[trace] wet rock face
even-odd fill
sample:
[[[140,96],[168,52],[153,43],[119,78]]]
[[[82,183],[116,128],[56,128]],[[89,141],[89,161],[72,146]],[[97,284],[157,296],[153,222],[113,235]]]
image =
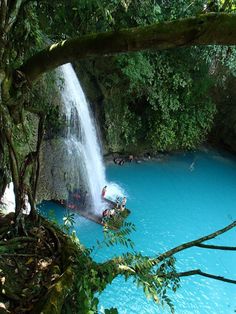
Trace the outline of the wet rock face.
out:
[[[37,198],[37,202],[40,202],[41,200],[62,199],[66,199],[68,195],[68,191],[72,190],[79,185],[78,173],[74,169],[80,165],[76,165],[75,157],[73,151],[69,151],[65,141],[62,137],[61,139],[55,139],[49,140],[44,142],[42,146],[40,159],[41,159],[40,175],[39,180]]]

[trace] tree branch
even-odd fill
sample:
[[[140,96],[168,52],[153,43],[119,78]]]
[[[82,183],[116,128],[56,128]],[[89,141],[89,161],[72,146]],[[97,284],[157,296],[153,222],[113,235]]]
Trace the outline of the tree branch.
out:
[[[23,5],[24,0],[16,0],[13,5],[11,11],[9,15],[8,22],[8,23],[5,28],[5,32],[8,33],[14,24],[18,16],[18,14],[20,10],[22,3]]]
[[[163,276],[162,275],[160,276],[159,274],[159,277],[164,277],[170,278],[177,277],[183,277],[195,275],[198,275],[210,278],[221,281],[229,283],[236,284],[236,280],[225,278],[223,276],[219,276],[203,272],[199,269],[195,269],[197,270],[186,271],[186,272],[175,273],[163,274]]]
[[[153,259],[153,261],[156,265],[157,264],[161,261],[181,251],[186,249],[197,245],[201,243],[214,238],[221,234],[222,234],[228,231],[236,226],[236,221],[234,221],[234,222],[230,224],[222,229],[216,231],[206,236],[200,238],[193,241],[188,242],[180,245],[158,256],[157,258]]]
[[[209,245],[203,244],[196,244],[195,246],[203,248],[211,249],[222,250],[236,250],[236,247],[224,246]]]
[[[44,129],[45,115],[41,115],[39,119],[38,126],[38,135],[37,142],[36,155],[36,159],[35,180],[33,190],[33,198],[36,199],[37,188],[39,175],[40,169],[40,160],[39,156],[41,147],[43,141],[44,133]]]
[[[37,79],[40,75],[65,63],[84,58],[113,55],[119,53],[137,51],[152,49],[161,50],[196,45],[232,45],[236,44],[236,15],[224,13],[210,13],[194,17],[167,22],[163,22],[147,26],[127,29],[111,32],[92,34],[73,39],[61,41],[50,46],[33,56],[21,66],[19,70],[23,72],[28,82],[32,82]]]
[[[200,269],[177,273],[172,271],[170,272],[167,271],[163,272],[161,262],[165,259],[169,258],[178,252],[194,246],[200,246],[209,248],[224,249],[226,248],[231,249],[236,249],[233,247],[228,247],[208,245],[201,245],[201,241],[202,242],[215,238],[215,237],[228,231],[236,226],[236,221],[225,227],[210,234],[195,240],[180,245],[160,255],[156,259],[151,259],[147,257],[142,257],[131,254],[121,257],[116,257],[103,263],[99,265],[99,269],[100,277],[104,278],[105,282],[112,282],[113,279],[119,275],[123,275],[127,277],[132,276],[138,277],[139,275],[143,276],[144,272],[149,272],[146,275],[145,279],[149,279],[155,281],[159,277],[174,279],[176,277],[182,277],[186,276],[199,275],[210,278],[230,283],[236,284],[236,280],[225,278],[222,276],[218,276],[206,273],[201,271]],[[161,265],[155,274],[152,273],[153,267],[159,263]],[[112,268],[112,272],[110,271]]]

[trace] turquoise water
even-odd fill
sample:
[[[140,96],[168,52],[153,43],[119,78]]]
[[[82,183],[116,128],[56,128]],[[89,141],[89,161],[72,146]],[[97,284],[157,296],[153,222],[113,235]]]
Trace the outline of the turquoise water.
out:
[[[231,156],[213,151],[203,151],[194,153],[178,154],[168,157],[165,161],[153,162],[144,162],[140,164],[126,164],[121,167],[113,165],[107,166],[107,176],[109,180],[117,182],[125,189],[128,197],[127,207],[132,211],[128,219],[136,225],[136,231],[131,235],[136,245],[136,249],[146,255],[152,256],[185,242],[190,241],[224,227],[236,219],[236,159]],[[228,314],[236,312],[236,285],[196,276],[181,279],[181,288],[172,296],[177,314]],[[116,279],[100,296],[100,312],[104,308],[117,307],[120,314],[142,314],[169,313],[168,308],[159,307],[151,301],[146,300],[141,289],[135,287],[131,281],[126,282],[121,277]],[[203,271],[213,274],[236,279],[236,251],[217,251],[198,248],[192,248],[183,252],[176,254],[178,270],[183,271],[199,268]],[[98,239],[102,239],[103,235],[101,226],[76,216],[76,229],[81,242],[87,246],[92,246]],[[232,230],[206,243],[210,244],[235,246],[236,230]],[[94,258],[100,262],[110,257],[125,251],[125,249],[119,247],[101,250]],[[63,216],[63,211],[61,207],[49,202],[42,205],[45,211],[51,208],[55,208],[59,221]]]

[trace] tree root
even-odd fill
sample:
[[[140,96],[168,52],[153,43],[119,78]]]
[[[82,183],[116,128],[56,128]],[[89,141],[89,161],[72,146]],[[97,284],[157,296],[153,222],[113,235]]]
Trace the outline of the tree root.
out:
[[[72,290],[74,281],[75,273],[73,270],[73,266],[71,264],[64,272],[60,277],[55,284],[51,286],[46,294],[43,298],[41,298],[39,302],[35,308],[34,311],[35,314],[45,313],[56,314],[61,313],[62,307],[66,299]]]
[[[57,245],[57,248],[56,249],[59,255],[61,252],[61,243],[57,234],[58,233],[52,225],[51,227],[51,224],[45,220],[44,219],[44,223],[46,223],[46,226],[45,226],[50,233],[56,241],[55,241]]]
[[[32,237],[27,237],[21,236],[23,237],[17,237],[10,239],[6,241],[0,241],[0,245],[17,245],[21,242],[25,243],[26,242],[35,242],[38,240]]]

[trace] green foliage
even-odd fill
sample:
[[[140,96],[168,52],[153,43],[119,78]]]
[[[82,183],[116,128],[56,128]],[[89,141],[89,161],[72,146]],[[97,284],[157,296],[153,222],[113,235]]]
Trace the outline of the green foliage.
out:
[[[236,48],[233,46],[212,46],[205,49],[204,48],[203,55],[205,60],[209,67],[210,73],[211,75],[215,75],[217,78],[217,83],[223,87],[227,77],[231,75],[236,76],[236,66],[235,62],[236,54]]]
[[[148,56],[150,55],[143,53],[138,52],[129,56],[126,54],[117,57],[117,64],[119,68],[121,68],[122,73],[127,80],[128,82],[126,93],[130,101],[133,97],[136,99],[140,98],[144,95],[148,96],[149,92],[147,86],[152,84],[155,80],[155,67],[153,67],[152,60]]]
[[[118,314],[118,312],[116,308],[113,308],[109,309],[105,309],[105,314]]]
[[[77,237],[76,238],[76,233],[74,229],[75,223],[75,213],[70,212],[68,209],[65,209],[63,220],[63,224],[59,224],[58,220],[56,216],[55,211],[54,209],[50,209],[47,215],[47,219],[52,222],[56,225],[65,233],[70,236],[73,242],[80,245],[80,243]]]
[[[114,152],[122,148],[130,147],[131,144],[136,145],[141,141],[145,141],[148,147],[156,151],[179,149],[190,149],[195,147],[204,140],[213,123],[214,116],[216,111],[215,106],[208,95],[213,82],[208,73],[209,69],[203,58],[196,57],[202,52],[197,48],[193,48],[183,51],[162,52],[157,54],[143,53],[132,54],[132,56],[123,55],[116,58],[118,66],[122,72],[121,81],[123,80],[127,86],[125,90],[121,82],[119,88],[109,75],[109,88],[113,91],[112,95],[116,102],[120,101],[118,106],[113,105],[112,101],[105,106],[105,116],[107,128],[106,133],[109,146]],[[122,131],[133,136],[123,137]],[[131,115],[127,117],[127,107]],[[124,125],[122,117],[128,122]],[[128,133],[130,129],[132,133]],[[129,102],[128,106],[125,104]]]
[[[170,299],[167,294],[168,289],[174,292],[179,288],[179,279],[173,275],[176,274],[175,263],[175,259],[172,257],[164,260],[154,267],[155,264],[153,260],[139,253],[134,254],[128,253],[123,256],[123,261],[126,261],[120,266],[124,271],[124,275],[127,280],[131,276],[138,287],[142,287],[145,294],[148,299],[152,299],[156,303],[162,305],[168,305],[173,313],[174,307]],[[168,275],[171,274],[171,276]]]
[[[52,222],[57,225],[58,223],[58,221],[56,217],[55,210],[54,209],[50,209],[48,213],[48,220]]]
[[[95,291],[101,293],[105,288],[107,284],[112,282],[116,273],[114,266],[109,264],[103,267],[99,264],[95,263],[91,258],[91,257],[96,255],[97,251],[105,247],[113,246],[119,244],[125,245],[126,246],[130,245],[132,248],[133,244],[129,238],[127,238],[134,229],[134,225],[131,223],[124,223],[123,227],[118,231],[111,230],[104,228],[104,241],[97,241],[96,245],[89,249],[84,249],[77,238],[73,237],[74,243],[78,246],[81,253],[78,257],[78,273],[75,277],[79,279],[76,282],[75,293],[75,297],[77,305],[77,313],[98,313],[98,299],[95,295]],[[109,313],[117,313],[116,309],[112,308],[111,310],[105,310]]]
[[[22,114],[22,119],[21,123],[17,125],[13,124],[12,125],[12,129],[13,139],[15,146],[16,149],[22,157],[23,159],[23,155],[26,154],[35,149],[36,139],[36,134],[37,118],[33,115],[27,112],[23,111]]]
[[[217,71],[222,63],[231,73],[235,74],[235,49],[231,47],[213,47],[194,47],[190,49],[176,50],[170,52],[125,54],[104,60],[98,59],[92,61],[89,69],[92,81],[96,80],[96,84],[104,98],[102,112],[102,126],[108,151],[130,151],[142,149],[157,151],[180,149],[192,149],[205,140],[214,120],[216,109],[210,97],[211,80],[219,81],[222,85],[226,78]],[[182,0],[161,2],[149,0],[85,0],[79,1],[73,0],[66,2],[61,0],[56,3],[49,2],[44,0],[37,4],[36,10],[40,27],[53,39],[65,38],[88,33],[105,31],[150,24],[156,22],[177,19],[211,11],[234,11],[233,1],[217,1],[199,0],[190,2]],[[60,118],[53,109],[49,116],[61,127]],[[53,127],[51,133],[57,133],[58,131]],[[203,86],[204,93],[199,93]]]
[[[70,212],[69,210],[66,210],[63,218],[63,223],[62,230],[68,234],[70,234],[72,229],[75,224],[75,214]],[[75,235],[74,233],[73,236]]]
[[[106,226],[105,225],[103,230],[104,232],[104,238],[102,241],[96,240],[96,245],[88,249],[88,254],[89,253],[91,257],[95,257],[98,251],[105,247],[109,247],[118,245],[119,244],[128,248],[134,249],[134,245],[133,241],[129,238],[130,233],[134,231],[135,231],[135,227],[133,223],[123,221],[123,223],[118,230],[111,229]]]
[[[213,123],[213,119],[216,111],[215,106],[210,99],[209,92],[212,82],[208,74],[208,67],[200,62],[195,62],[194,73],[191,69],[197,52],[191,49],[187,60],[189,64],[186,64],[186,54],[179,51],[158,56],[156,71],[156,76],[157,80],[154,84],[154,92],[150,95],[149,100],[151,107],[149,114],[149,125],[150,129],[147,138],[155,151],[161,150],[178,149],[191,149],[203,141]],[[188,73],[185,69],[189,66]]]
[[[58,37],[62,38],[67,37],[69,33],[71,36],[94,32],[99,32],[111,30],[116,30],[122,28],[133,26],[149,24],[158,21],[161,16],[161,9],[159,4],[150,0],[80,0],[82,1],[71,0],[69,3],[64,1],[57,1],[57,4],[51,3],[47,1],[41,1],[38,8],[42,23],[47,32],[54,37]]]
[[[167,305],[173,314],[174,308],[171,300],[168,295],[168,291],[176,291],[179,287],[179,279],[175,276],[176,272],[175,265],[175,258],[171,257],[163,260],[158,263],[155,260],[134,251],[132,242],[129,238],[130,233],[135,229],[133,223],[124,223],[123,227],[118,231],[104,229],[104,241],[97,241],[96,245],[90,249],[85,249],[73,235],[73,242],[78,248],[77,255],[78,261],[75,288],[75,293],[72,297],[76,304],[76,313],[98,313],[98,296],[115,277],[122,275],[127,281],[130,277],[137,286],[142,288],[147,298],[152,300],[158,305],[162,306]],[[119,244],[132,248],[132,252],[129,252],[102,263],[96,263],[93,259],[97,251],[104,247],[108,247]],[[105,309],[105,313],[118,313],[116,308]]]
[[[13,68],[15,68],[21,65],[23,60],[27,58],[37,51],[43,46],[44,40],[44,35],[42,30],[39,25],[39,21],[37,11],[37,1],[29,1],[28,3],[23,5],[19,13],[17,18],[17,22],[14,26],[12,32],[8,35],[10,36],[9,41],[10,47],[8,48],[9,56],[10,61],[9,61]]]
[[[105,126],[107,142],[111,151],[116,152],[126,148],[131,144],[137,144],[137,134],[140,129],[140,118],[136,116],[130,110],[125,103],[118,104],[114,103],[112,99],[110,102],[105,104],[105,116],[106,122]]]
[[[234,0],[229,0],[227,5],[225,6],[223,1],[198,0],[192,1],[179,0],[171,1],[135,0],[75,0],[65,1],[59,0],[55,2],[51,2],[43,0],[37,3],[37,12],[39,17],[41,28],[52,38],[62,38],[71,37],[80,34],[109,31],[124,28],[150,24],[157,22],[157,21],[170,20],[191,16],[202,13],[222,10],[232,12],[235,10],[235,5]]]
[[[62,132],[66,124],[65,120],[62,115],[61,110],[61,100],[58,85],[59,83],[63,84],[63,81],[60,82],[56,77],[56,72],[51,72],[53,73],[48,73],[44,75],[42,79],[35,84],[32,88],[30,92],[29,100],[26,106],[26,109],[32,112],[40,113],[45,116],[45,123],[46,137],[50,138],[55,137]]]
[[[141,142],[145,141],[147,146],[155,151],[179,149],[191,149],[203,141],[211,127],[216,110],[210,98],[211,78],[216,76],[220,65],[226,66],[235,76],[235,48],[231,47],[226,48],[222,47],[200,48],[195,47],[188,49],[157,53],[139,53],[119,56],[105,60],[106,66],[101,66],[101,60],[92,60],[92,75],[104,97],[103,106],[104,126],[108,148],[113,151],[128,149],[132,146],[139,147]],[[61,39],[80,34],[104,31],[149,24],[154,22],[180,18],[208,11],[220,11],[225,5],[220,1],[206,1],[200,0],[188,2],[184,1],[122,0],[93,0],[49,1],[26,1],[21,9],[15,25],[8,39],[8,57],[5,62],[13,68],[17,67],[28,57],[43,46],[45,34],[49,39]],[[98,299],[95,293],[101,293],[116,276],[122,275],[127,279],[132,278],[137,286],[141,286],[146,296],[161,305],[167,304],[173,313],[173,305],[168,296],[168,290],[175,291],[179,286],[179,279],[175,277],[176,272],[174,257],[157,262],[134,251],[134,243],[128,238],[134,225],[125,223],[119,231],[104,229],[104,241],[98,241],[97,246],[86,250],[73,233],[71,237],[74,243],[79,249],[70,259],[77,262],[75,292],[71,298],[77,305],[77,313],[98,313]],[[46,76],[33,89],[24,107],[32,113],[41,111],[47,117],[46,126],[52,134],[60,130],[64,122],[59,115],[59,98],[56,91],[52,87],[55,83],[55,78]],[[13,141],[18,151],[24,150],[21,155],[34,150],[36,133],[30,115],[23,112],[23,122],[17,126],[12,124],[14,136]],[[131,253],[127,253],[101,264],[95,262],[92,258],[99,248],[121,244],[131,249]],[[74,223],[74,214],[66,213],[64,221],[64,229],[68,234]],[[230,0],[224,10],[235,10],[234,2]],[[112,308],[105,313],[117,313],[116,309]],[[224,76],[220,76],[220,81],[224,83]],[[236,121],[232,118],[232,124]]]
[[[223,50],[218,56],[215,49],[192,47],[191,49],[175,50],[169,52],[125,54],[104,60],[95,60],[91,69],[91,75],[97,79],[97,83],[104,97],[104,117],[103,130],[105,134],[107,149],[111,151],[136,151],[144,149],[156,151],[166,151],[180,149],[192,149],[204,141],[213,124],[216,109],[210,97],[210,89],[215,79],[211,74],[214,58],[223,62]],[[104,1],[97,2],[98,7],[102,2],[103,8],[98,9],[99,14],[95,14],[97,20],[86,26],[82,33],[112,29],[148,24],[153,22],[170,19],[175,19],[185,16],[189,16],[203,11],[208,2],[199,0],[192,3],[180,2],[166,2],[161,5],[151,1],[135,1],[112,1],[108,3]],[[94,8],[94,2],[82,1],[88,15],[91,8],[90,4]],[[108,10],[111,17],[109,22],[102,10]],[[227,61],[233,70],[234,63],[232,54],[232,62]]]

